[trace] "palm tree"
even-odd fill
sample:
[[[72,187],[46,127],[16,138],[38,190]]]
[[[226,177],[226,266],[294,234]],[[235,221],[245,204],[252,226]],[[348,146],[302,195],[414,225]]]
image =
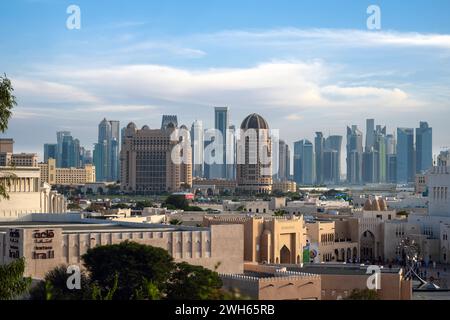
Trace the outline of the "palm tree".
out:
[[[12,94],[14,90],[11,84],[11,81],[5,75],[0,77],[0,133],[5,132],[8,127],[8,123],[10,118],[12,114],[12,108],[17,105],[14,94]],[[8,199],[7,188],[10,184],[10,181],[13,175],[9,173],[0,173],[0,199],[4,198]]]

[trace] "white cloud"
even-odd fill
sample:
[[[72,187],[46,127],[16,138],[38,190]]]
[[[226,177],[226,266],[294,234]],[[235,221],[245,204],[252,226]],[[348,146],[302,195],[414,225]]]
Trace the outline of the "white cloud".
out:
[[[234,44],[238,43],[250,46],[254,45],[273,46],[300,46],[305,42],[317,42],[318,44],[327,46],[332,45],[356,47],[369,46],[401,46],[426,47],[450,49],[450,35],[446,34],[439,34],[408,32],[384,31],[365,31],[353,29],[309,29],[287,28],[257,31],[233,30],[206,35],[199,35],[195,38],[208,42],[225,43],[229,43]]]

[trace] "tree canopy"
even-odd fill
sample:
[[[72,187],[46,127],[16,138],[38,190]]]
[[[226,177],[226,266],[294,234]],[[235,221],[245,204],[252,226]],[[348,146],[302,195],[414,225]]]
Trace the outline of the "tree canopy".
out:
[[[9,300],[14,299],[26,293],[31,285],[31,278],[27,277],[24,277],[25,263],[24,257],[13,261],[6,265],[0,266],[0,300]]]

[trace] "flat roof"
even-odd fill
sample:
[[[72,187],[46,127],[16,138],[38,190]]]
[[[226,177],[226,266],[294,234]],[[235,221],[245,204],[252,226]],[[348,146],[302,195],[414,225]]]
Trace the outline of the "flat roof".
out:
[[[366,275],[367,269],[369,265],[349,264],[332,264],[323,263],[319,264],[303,264],[303,267],[294,265],[287,265],[285,266],[288,271],[302,272],[306,273],[319,274],[324,274],[347,275],[353,275],[357,274],[362,275]],[[383,267],[381,270],[382,273],[387,273],[398,274],[401,269],[396,267],[392,268]]]
[[[24,221],[9,221],[1,222],[0,220],[0,232],[5,232],[10,228],[25,228],[29,229],[34,228],[62,228],[64,232],[106,232],[110,231],[131,232],[158,232],[181,231],[185,230],[182,226],[178,226],[154,224],[146,224],[141,226],[129,225],[125,225],[118,223],[91,223],[69,222],[46,222]],[[198,230],[202,230],[206,228],[198,228]]]

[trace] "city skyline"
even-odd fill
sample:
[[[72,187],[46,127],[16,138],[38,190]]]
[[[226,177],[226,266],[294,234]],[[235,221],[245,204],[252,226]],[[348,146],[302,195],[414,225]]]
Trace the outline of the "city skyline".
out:
[[[449,76],[450,24],[443,13],[449,11],[449,3],[443,1],[429,7],[425,1],[413,1],[406,5],[384,1],[379,2],[382,14],[382,29],[376,31],[366,30],[367,2],[351,3],[344,8],[336,1],[324,1],[321,5],[313,4],[281,2],[275,6],[261,3],[255,12],[256,2],[225,4],[158,4],[139,3],[122,11],[117,1],[110,1],[106,7],[93,2],[79,1],[82,22],[80,30],[68,30],[65,26],[67,1],[21,1],[0,4],[0,18],[7,23],[15,22],[14,36],[9,46],[1,51],[0,60],[8,61],[3,70],[11,78],[19,104],[14,111],[9,130],[2,137],[15,137],[17,151],[36,152],[42,157],[42,145],[53,141],[55,131],[69,131],[88,148],[93,144],[97,122],[104,117],[115,119],[123,123],[131,121],[154,128],[159,126],[161,114],[178,114],[182,123],[190,124],[202,114],[203,126],[213,128],[213,119],[208,115],[212,106],[228,106],[231,110],[229,123],[238,124],[247,114],[256,111],[271,122],[271,128],[280,128],[281,137],[292,146],[298,139],[314,140],[314,132],[321,131],[326,135],[345,135],[345,126],[352,123],[363,129],[365,118],[374,118],[388,127],[391,134],[399,127],[413,127],[419,119],[426,119],[433,128],[434,137],[433,154],[439,153],[441,147],[450,145],[445,119],[449,118],[447,81]],[[30,19],[29,12],[45,12],[40,19]],[[185,13],[199,15],[187,23]],[[433,21],[415,18],[425,14],[433,17]]]

